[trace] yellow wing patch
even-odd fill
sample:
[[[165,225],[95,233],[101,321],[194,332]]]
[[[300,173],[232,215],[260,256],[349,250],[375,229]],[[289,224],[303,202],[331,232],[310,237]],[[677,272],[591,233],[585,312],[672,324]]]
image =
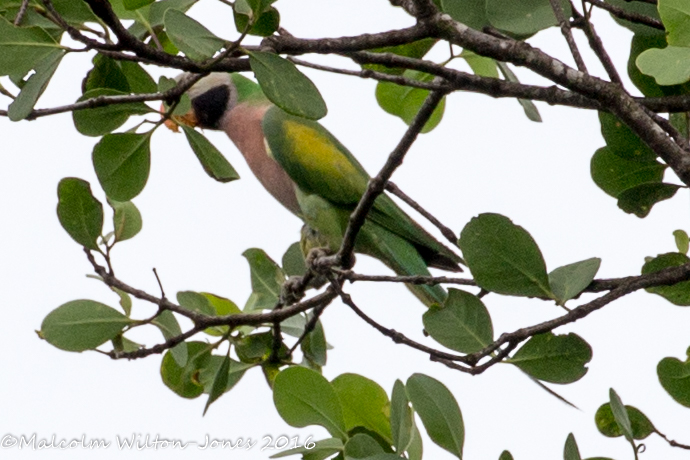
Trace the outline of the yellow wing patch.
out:
[[[284,131],[293,151],[297,152],[300,158],[300,162],[310,171],[318,172],[318,174],[338,180],[342,180],[350,183],[363,181],[366,185],[366,178],[362,178],[362,173],[338,147],[327,136],[308,126],[288,119],[284,124]]]

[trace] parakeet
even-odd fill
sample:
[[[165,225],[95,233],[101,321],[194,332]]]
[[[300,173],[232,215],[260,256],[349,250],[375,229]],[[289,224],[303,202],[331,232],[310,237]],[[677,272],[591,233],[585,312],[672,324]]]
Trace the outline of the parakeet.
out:
[[[192,109],[181,122],[207,129],[224,131],[237,147],[260,182],[281,204],[304,221],[318,236],[315,240],[336,252],[341,243],[348,219],[366,189],[370,177],[353,155],[329,132],[317,122],[291,115],[271,103],[263,94],[258,84],[238,74],[213,73],[200,80],[189,91]],[[369,255],[380,260],[399,275],[429,275],[428,266],[451,271],[463,271],[458,264],[463,259],[435,239],[400,208],[389,196],[382,194],[377,199],[356,239],[355,252]],[[427,306],[445,301],[447,294],[440,286],[408,285],[409,289]],[[303,242],[303,247],[310,247],[309,242]]]

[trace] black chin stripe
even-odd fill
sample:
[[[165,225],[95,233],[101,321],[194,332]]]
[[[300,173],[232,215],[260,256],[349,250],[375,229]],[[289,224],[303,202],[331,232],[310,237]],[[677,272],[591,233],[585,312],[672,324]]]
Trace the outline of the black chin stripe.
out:
[[[199,126],[203,128],[214,129],[218,129],[218,125],[227,107],[230,95],[230,91],[228,85],[221,85],[213,88],[198,96],[192,100],[192,104]]]

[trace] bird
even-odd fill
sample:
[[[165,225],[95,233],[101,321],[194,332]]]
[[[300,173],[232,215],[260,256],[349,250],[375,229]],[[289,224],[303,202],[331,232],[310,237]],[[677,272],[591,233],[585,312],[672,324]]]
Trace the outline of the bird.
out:
[[[305,223],[306,230],[302,230],[302,251],[317,244],[334,254],[340,246],[350,216],[367,188],[370,176],[346,147],[318,122],[289,114],[269,101],[257,83],[237,73],[217,72],[205,76],[188,90],[191,106],[190,112],[176,119],[180,123],[203,129],[224,131],[243,156],[252,172],[267,191],[281,204]],[[461,272],[461,257],[441,243],[418,224],[385,193],[378,196],[355,241],[355,252],[368,255],[380,260],[398,275],[430,275],[428,266],[454,272]],[[439,285],[406,285],[426,307],[443,304],[448,295]],[[304,241],[305,235],[312,235],[311,241]]]

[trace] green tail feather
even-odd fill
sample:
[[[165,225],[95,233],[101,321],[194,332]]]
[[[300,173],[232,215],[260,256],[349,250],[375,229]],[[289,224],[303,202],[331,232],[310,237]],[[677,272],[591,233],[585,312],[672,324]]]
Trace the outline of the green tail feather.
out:
[[[398,275],[403,276],[415,275],[430,276],[426,263],[418,252],[410,242],[374,223],[366,222],[358,237],[355,251],[372,256],[382,261]],[[434,304],[440,304],[444,302],[448,293],[440,286],[406,284],[409,290],[428,307]]]

